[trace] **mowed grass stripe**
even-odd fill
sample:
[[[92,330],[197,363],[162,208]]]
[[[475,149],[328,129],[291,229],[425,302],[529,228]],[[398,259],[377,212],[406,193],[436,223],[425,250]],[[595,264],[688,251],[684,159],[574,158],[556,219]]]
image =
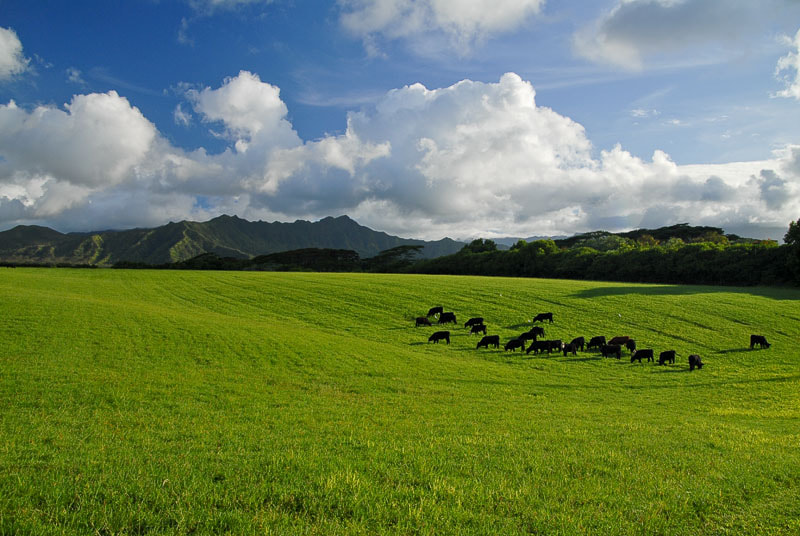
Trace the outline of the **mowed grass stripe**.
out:
[[[0,306],[4,312],[0,356],[0,533],[202,534],[237,533],[319,534],[432,533],[796,534],[800,528],[800,392],[797,309],[800,292],[785,289],[694,287],[497,278],[351,274],[189,272],[3,269],[0,279]],[[545,325],[547,338],[631,334],[641,347],[678,350],[678,364],[664,367],[601,358],[595,353],[543,358],[474,348],[479,337],[468,335],[462,322],[480,315],[503,342],[529,328],[535,313],[553,311],[556,322]],[[414,328],[413,318],[440,304],[459,315],[450,346],[425,342],[436,327]],[[765,334],[774,345],[770,350],[749,351],[749,333]],[[701,353],[707,367],[689,374],[685,356]]]

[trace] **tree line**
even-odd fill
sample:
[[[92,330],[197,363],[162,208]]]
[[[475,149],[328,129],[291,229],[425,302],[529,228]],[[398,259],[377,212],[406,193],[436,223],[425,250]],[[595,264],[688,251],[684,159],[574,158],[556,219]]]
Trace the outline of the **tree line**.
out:
[[[155,266],[140,263],[118,262],[115,268],[135,268],[346,272],[383,272],[555,278],[681,284],[738,285],[800,285],[800,220],[790,223],[783,245],[771,240],[754,240],[726,234],[721,228],[691,226],[683,224],[652,230],[640,230],[616,234],[598,231],[559,240],[544,239],[528,242],[521,240],[506,250],[499,249],[493,240],[476,239],[454,254],[431,259],[418,259],[420,246],[401,246],[383,251],[374,257],[363,259],[353,250],[310,248],[258,256],[251,259],[241,259],[206,253],[185,261]]]

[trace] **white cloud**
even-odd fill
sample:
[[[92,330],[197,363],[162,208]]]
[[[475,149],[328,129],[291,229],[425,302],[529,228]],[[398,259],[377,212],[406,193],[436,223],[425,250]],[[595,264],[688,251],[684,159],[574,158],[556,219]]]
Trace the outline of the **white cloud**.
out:
[[[788,16],[787,9],[798,10],[785,0],[727,0],[723,2],[716,0],[617,0],[616,5],[592,24],[578,31],[573,37],[573,47],[577,54],[595,62],[606,63],[630,70],[640,70],[646,67],[646,62],[665,58],[682,63],[709,63],[730,55],[731,51],[745,51],[752,39],[759,35],[768,20],[779,20]],[[691,59],[685,59],[685,52],[691,49]]]
[[[86,85],[86,81],[82,78],[82,74],[80,70],[76,68],[70,67],[66,71],[68,82],[79,85]]]
[[[26,71],[28,67],[30,60],[24,57],[22,45],[16,33],[13,29],[0,27],[0,81],[8,80]]]
[[[476,43],[480,42],[495,34],[516,29],[531,16],[539,12],[545,0],[339,0],[341,11],[340,22],[345,29],[364,40],[365,47],[370,55],[380,55],[379,39],[411,39],[443,32],[449,38],[449,46],[463,53]]]
[[[171,145],[139,111],[115,93],[79,95],[63,109],[42,106],[26,112],[12,102],[0,108],[0,220],[6,224],[24,221],[51,224],[68,221],[71,230],[154,225],[181,219],[206,219],[225,212],[255,219],[311,219],[346,213],[371,227],[400,235],[427,238],[513,235],[566,234],[602,228],[612,230],[687,222],[743,229],[785,227],[800,211],[800,146],[786,147],[768,161],[679,167],[666,153],[657,150],[650,160],[640,159],[619,146],[595,154],[583,126],[537,103],[533,85],[510,72],[494,84],[464,80],[445,88],[429,89],[417,83],[387,92],[375,105],[349,114],[345,134],[302,141],[289,122],[278,88],[245,71],[215,87],[185,93],[199,118],[219,125],[219,134],[230,146],[216,155],[200,149],[188,153]]]
[[[777,96],[790,98],[794,98],[800,101],[800,31],[799,29],[793,40],[787,37],[783,38],[787,45],[793,46],[795,50],[780,58],[776,67],[775,75],[785,83],[785,89],[776,93]],[[788,72],[784,76],[784,71]],[[792,78],[792,70],[794,72]]]

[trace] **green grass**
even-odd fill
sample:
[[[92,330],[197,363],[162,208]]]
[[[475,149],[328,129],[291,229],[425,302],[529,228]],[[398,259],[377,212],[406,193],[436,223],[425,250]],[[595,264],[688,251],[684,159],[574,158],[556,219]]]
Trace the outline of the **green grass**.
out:
[[[25,269],[0,269],[0,534],[709,534],[799,534],[800,523],[800,294],[797,290],[644,285],[524,279],[395,275]],[[678,363],[662,367],[581,353],[576,357],[536,357],[474,348],[478,339],[459,326],[471,316],[482,316],[503,342],[527,329],[534,313],[553,311],[556,323],[545,326],[548,338],[630,335],[643,347],[678,350]],[[433,328],[415,328],[413,318],[440,304],[459,315],[450,345],[425,343]],[[773,345],[769,350],[748,350],[750,333],[765,334]],[[706,367],[689,373],[687,355],[700,353]]]

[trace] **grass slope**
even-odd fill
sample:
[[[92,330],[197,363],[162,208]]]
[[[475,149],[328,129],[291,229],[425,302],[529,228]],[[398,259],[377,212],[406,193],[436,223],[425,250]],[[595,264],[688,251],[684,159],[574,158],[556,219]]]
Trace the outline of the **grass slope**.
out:
[[[780,289],[635,285],[547,280],[400,275],[1,269],[0,295],[0,534],[412,534],[797,534],[800,530],[800,291]],[[630,334],[643,347],[678,350],[678,364],[661,367],[579,353],[578,357],[538,357],[474,349],[477,339],[454,327],[451,345],[425,343],[433,328],[414,328],[412,319],[438,303],[457,313],[460,323],[479,314],[503,341],[522,332],[536,312],[553,311],[556,323],[545,326],[549,338]],[[774,345],[770,350],[748,350],[749,334],[764,333]],[[686,358],[698,352],[707,366],[689,374]]]

